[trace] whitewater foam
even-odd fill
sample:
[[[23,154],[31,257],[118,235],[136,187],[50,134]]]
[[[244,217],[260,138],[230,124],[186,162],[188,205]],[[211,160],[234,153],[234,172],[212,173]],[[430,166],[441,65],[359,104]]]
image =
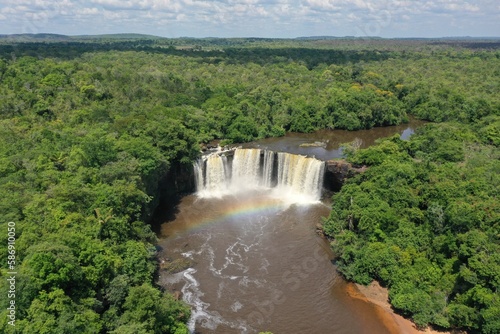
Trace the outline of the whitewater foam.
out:
[[[294,203],[303,204],[318,203],[321,195],[325,163],[314,158],[286,153],[257,149],[236,149],[232,158],[217,153],[213,153],[204,157],[195,163],[194,167],[197,189],[197,195],[204,198],[221,197],[228,195],[236,195],[256,190],[262,190],[269,191],[270,195],[286,203]]]

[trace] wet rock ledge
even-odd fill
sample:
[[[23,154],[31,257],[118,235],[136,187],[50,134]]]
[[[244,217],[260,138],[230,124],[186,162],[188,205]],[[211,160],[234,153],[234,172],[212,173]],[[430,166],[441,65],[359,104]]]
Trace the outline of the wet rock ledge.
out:
[[[350,163],[342,159],[337,160],[332,160],[326,161],[325,186],[328,189],[335,191],[339,191],[346,179],[347,179],[363,172],[368,168],[365,166],[354,166]]]

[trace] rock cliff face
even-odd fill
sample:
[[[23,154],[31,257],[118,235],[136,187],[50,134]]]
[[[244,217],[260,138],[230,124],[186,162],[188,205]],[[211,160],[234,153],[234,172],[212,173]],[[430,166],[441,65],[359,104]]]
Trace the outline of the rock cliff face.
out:
[[[192,166],[176,162],[172,164],[169,170],[159,182],[157,191],[153,195],[153,199],[149,204],[147,215],[143,218],[152,225],[153,229],[156,233],[159,233],[160,225],[171,218],[176,206],[183,195],[191,193],[195,191],[195,185],[194,174]]]
[[[350,163],[344,160],[330,160],[326,162],[326,171],[324,183],[327,189],[335,191],[339,191],[346,179],[354,176],[365,171],[367,167],[365,166],[359,167],[355,167]]]

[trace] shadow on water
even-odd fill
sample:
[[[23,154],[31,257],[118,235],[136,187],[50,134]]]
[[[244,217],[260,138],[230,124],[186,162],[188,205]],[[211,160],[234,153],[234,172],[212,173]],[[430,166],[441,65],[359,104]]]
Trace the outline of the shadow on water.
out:
[[[176,197],[160,200],[159,204],[155,210],[152,216],[150,224],[152,230],[156,235],[160,235],[161,231],[161,226],[163,223],[175,220],[176,215],[179,213],[179,206],[182,196],[176,196]]]
[[[154,210],[149,221],[152,231],[157,235],[161,235],[161,225],[166,222],[174,220],[179,212],[179,208],[178,207],[182,198],[195,192],[194,176],[192,166],[188,164],[182,164],[178,163],[171,166],[171,168],[159,183],[159,188],[157,192],[159,199],[158,204]]]

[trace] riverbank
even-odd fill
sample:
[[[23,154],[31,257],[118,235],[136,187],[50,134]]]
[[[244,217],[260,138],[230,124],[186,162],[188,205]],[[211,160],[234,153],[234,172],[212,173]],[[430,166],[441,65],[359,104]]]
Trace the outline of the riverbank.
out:
[[[395,313],[392,309],[388,299],[388,290],[380,286],[378,282],[374,281],[370,285],[366,286],[352,283],[347,286],[347,293],[350,297],[362,300],[368,303],[375,305],[377,314],[383,323],[388,329],[391,334],[465,334],[459,332],[439,331],[429,328],[422,330],[417,329],[414,323]]]

